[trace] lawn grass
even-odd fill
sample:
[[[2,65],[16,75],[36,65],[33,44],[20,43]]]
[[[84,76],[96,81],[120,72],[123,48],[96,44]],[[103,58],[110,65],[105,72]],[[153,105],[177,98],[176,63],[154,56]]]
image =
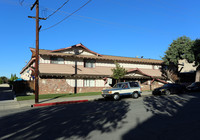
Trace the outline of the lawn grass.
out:
[[[101,95],[101,92],[86,92],[88,93],[83,93],[71,94],[67,93],[69,94],[45,94],[39,95],[39,99],[45,99],[60,98],[72,97],[85,96],[100,95]],[[35,99],[35,95],[26,95],[24,96],[19,96],[15,97],[17,98],[17,101],[29,100],[33,100]]]

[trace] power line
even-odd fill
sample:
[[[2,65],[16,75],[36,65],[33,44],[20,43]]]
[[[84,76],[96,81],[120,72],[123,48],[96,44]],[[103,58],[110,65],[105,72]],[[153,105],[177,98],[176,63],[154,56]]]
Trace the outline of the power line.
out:
[[[63,19],[55,24],[47,28],[40,30],[42,31],[47,30],[54,27],[55,26],[59,24],[65,20],[70,17],[84,7],[90,2],[93,0],[88,0],[86,3],[73,12]]]
[[[64,4],[55,11],[47,17],[45,18],[47,19],[53,15],[58,11],[66,4],[70,1],[68,0],[64,3],[62,3]]]

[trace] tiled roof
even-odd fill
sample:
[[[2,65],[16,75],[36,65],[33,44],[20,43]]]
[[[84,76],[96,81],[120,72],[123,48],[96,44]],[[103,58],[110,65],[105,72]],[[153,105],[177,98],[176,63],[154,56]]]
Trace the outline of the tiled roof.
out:
[[[162,73],[159,69],[145,69],[139,68],[141,69],[135,68],[134,69],[130,69],[129,68],[128,73],[137,72],[147,76],[154,77],[161,77]]]
[[[76,47],[80,47],[84,49],[89,52],[98,56],[102,56],[101,55],[97,53],[92,51],[86,47],[82,44],[80,44],[82,43],[78,44],[65,48],[54,50],[51,52],[58,52],[71,49]]]
[[[63,53],[58,53],[52,52],[49,50],[40,50],[39,53],[41,55],[55,56],[68,57],[84,58],[96,59],[103,60],[119,61],[126,62],[142,63],[147,64],[161,64],[164,62],[161,60],[150,59],[138,58],[129,57],[113,56],[108,55],[94,56],[82,55],[78,55]]]
[[[125,61],[131,62],[142,63],[150,63],[161,64],[164,62],[162,60],[148,59],[140,58],[126,57],[117,56],[103,55],[104,58],[112,60]]]
[[[23,67],[23,68],[20,73],[20,74],[24,72],[34,61],[35,63],[35,58],[31,58],[31,60],[27,63],[25,67]]]

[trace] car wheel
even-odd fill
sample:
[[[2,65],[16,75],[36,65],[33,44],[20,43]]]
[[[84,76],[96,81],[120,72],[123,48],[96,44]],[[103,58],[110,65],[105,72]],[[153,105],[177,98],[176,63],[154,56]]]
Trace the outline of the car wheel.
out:
[[[113,100],[119,100],[120,98],[119,94],[114,94],[113,98],[115,99]]]
[[[139,94],[136,92],[135,91],[132,95],[132,99],[133,98],[135,99],[139,97]]]
[[[166,95],[170,95],[172,93],[168,90],[166,90],[165,93]]]

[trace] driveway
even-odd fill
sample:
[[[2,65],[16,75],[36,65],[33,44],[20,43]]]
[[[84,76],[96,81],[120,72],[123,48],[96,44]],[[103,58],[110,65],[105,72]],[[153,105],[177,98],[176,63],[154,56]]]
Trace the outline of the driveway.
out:
[[[8,84],[0,84],[0,101],[3,101],[14,100],[14,92],[12,92],[12,90],[9,86]]]

